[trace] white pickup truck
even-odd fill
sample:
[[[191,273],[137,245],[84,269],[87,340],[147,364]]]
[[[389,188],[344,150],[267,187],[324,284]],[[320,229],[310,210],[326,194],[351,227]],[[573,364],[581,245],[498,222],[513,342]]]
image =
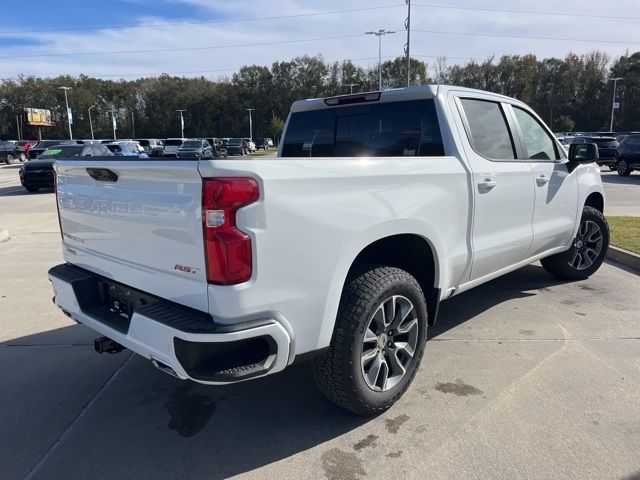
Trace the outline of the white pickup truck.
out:
[[[610,234],[603,214],[604,200],[595,144],[572,145],[569,156],[532,109],[514,99],[485,92],[447,86],[424,86],[294,102],[277,157],[248,159],[182,159],[81,158],[57,161],[57,198],[65,262],[49,270],[57,305],[70,317],[105,336],[95,342],[98,351],[116,351],[125,347],[149,359],[159,368],[179,378],[209,384],[224,384],[277,373],[297,361],[311,359],[318,386],[331,400],[356,413],[371,414],[390,407],[410,385],[424,353],[427,327],[436,321],[439,302],[537,260],[557,278],[584,280],[599,268],[607,252]]]

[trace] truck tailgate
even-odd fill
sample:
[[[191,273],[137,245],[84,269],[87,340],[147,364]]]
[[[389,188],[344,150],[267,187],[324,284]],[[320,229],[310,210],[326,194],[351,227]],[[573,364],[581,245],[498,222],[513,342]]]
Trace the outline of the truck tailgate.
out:
[[[63,160],[56,162],[58,206],[66,261],[145,292],[203,311],[208,311],[207,288],[201,214],[202,180],[198,170],[198,160]]]

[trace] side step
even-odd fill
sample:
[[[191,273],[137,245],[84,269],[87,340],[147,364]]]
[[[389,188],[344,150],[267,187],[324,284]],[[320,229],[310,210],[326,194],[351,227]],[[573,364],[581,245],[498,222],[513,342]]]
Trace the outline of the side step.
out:
[[[97,353],[105,353],[114,354],[120,352],[126,348],[109,338],[104,336],[94,339],[94,348]]]

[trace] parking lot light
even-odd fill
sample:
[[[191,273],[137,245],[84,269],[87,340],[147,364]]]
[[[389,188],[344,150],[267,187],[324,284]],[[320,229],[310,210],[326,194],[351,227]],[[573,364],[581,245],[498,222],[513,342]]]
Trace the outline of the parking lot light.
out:
[[[67,116],[67,120],[69,133],[69,138],[73,140],[72,131],[72,126],[71,128],[72,120],[72,116],[69,108],[68,101],[67,91],[71,89],[71,87],[70,87],[63,86],[58,88],[64,91]]]
[[[374,35],[378,37],[379,43],[379,60],[378,64],[379,76],[379,90],[382,91],[382,59],[381,42],[382,36],[397,33],[394,31],[388,31],[384,29],[380,29],[377,31],[369,31],[364,34],[370,35]]]
[[[90,125],[91,136],[92,140],[95,140],[94,135],[93,127],[92,123],[91,110],[97,106],[95,105],[89,106],[88,113]]]
[[[184,135],[184,118],[183,113],[187,111],[188,110],[182,109],[180,109],[176,111],[180,113],[181,131],[181,138],[185,138]]]
[[[252,142],[252,111],[256,110],[253,108],[246,108],[245,111],[246,109],[249,113],[249,119],[250,139]]]

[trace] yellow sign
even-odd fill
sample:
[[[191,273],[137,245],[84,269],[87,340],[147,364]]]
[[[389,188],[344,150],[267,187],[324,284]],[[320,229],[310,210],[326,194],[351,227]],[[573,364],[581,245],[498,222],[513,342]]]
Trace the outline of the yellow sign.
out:
[[[27,119],[28,124],[36,126],[53,126],[51,115],[51,111],[47,109],[25,108]]]

